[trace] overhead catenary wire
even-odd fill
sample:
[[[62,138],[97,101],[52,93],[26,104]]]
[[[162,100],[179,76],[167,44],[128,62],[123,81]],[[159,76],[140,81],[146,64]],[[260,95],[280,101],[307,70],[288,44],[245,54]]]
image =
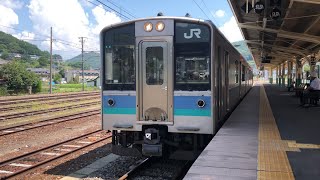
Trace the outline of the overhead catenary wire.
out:
[[[118,11],[113,8],[112,8],[99,0],[95,0],[98,2],[105,7],[106,7],[112,11],[123,17],[128,20],[131,20],[131,18],[127,17],[127,16],[122,14],[122,13]],[[97,4],[89,0],[85,0],[88,2],[96,6],[97,7],[99,7],[105,10],[105,9],[100,6]]]
[[[217,22],[219,21],[216,21],[214,14],[210,11],[207,5],[204,0],[201,0],[204,5],[204,6],[207,10],[207,12],[208,10],[213,18],[213,21],[219,26],[221,25]]]
[[[210,18],[205,12],[199,5],[195,0],[193,0],[193,1],[198,7],[206,16],[210,21]]]
[[[130,18],[118,11],[113,8],[112,8],[99,0],[95,0],[104,6],[108,8],[122,16],[128,19],[129,20],[131,20],[131,18]]]
[[[127,10],[119,5],[118,5],[114,2],[110,0],[106,0],[109,2],[113,5],[120,9],[132,17],[136,19],[137,17]]]

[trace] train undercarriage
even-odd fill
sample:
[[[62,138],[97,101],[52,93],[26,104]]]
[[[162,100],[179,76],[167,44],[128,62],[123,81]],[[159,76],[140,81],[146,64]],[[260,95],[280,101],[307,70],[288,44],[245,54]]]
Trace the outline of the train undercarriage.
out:
[[[171,159],[190,160],[195,159],[205,147],[213,137],[212,135],[204,134],[180,133],[172,133],[168,132],[167,126],[163,125],[142,125],[142,131],[135,132],[115,130],[113,131],[112,148],[113,153],[116,154],[130,156],[160,156]]]

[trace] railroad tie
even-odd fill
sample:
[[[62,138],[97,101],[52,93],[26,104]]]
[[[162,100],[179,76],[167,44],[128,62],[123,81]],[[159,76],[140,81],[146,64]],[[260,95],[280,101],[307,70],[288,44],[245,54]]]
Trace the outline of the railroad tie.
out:
[[[12,130],[5,130],[1,132],[7,133],[16,132]]]
[[[12,174],[14,172],[4,170],[0,170],[0,174]]]
[[[73,150],[69,149],[58,148],[53,150],[58,151],[69,152]]]
[[[33,165],[26,164],[16,163],[13,163],[9,164],[10,166],[23,167],[30,167]]]
[[[44,152],[39,154],[43,155],[56,156],[62,155],[59,153],[54,153]]]
[[[83,141],[78,141],[75,143],[84,144],[91,144],[93,142]]]
[[[75,145],[61,145],[64,147],[70,147],[79,148],[83,146]]]

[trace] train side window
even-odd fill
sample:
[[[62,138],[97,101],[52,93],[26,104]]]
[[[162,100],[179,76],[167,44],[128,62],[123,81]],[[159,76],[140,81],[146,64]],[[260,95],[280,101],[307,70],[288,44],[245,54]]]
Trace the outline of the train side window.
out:
[[[245,70],[246,72],[245,68],[246,69],[244,65],[242,65],[242,70],[241,68],[242,76],[242,81],[245,81]]]
[[[148,47],[146,50],[146,83],[149,85],[162,85],[163,83],[163,48],[161,47]]]

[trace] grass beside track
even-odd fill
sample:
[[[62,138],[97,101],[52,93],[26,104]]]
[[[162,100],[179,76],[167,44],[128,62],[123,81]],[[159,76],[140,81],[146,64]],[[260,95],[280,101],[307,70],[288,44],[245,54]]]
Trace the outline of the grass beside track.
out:
[[[100,95],[91,95],[93,96],[77,97],[66,97],[62,99],[42,99],[38,101],[34,101],[22,103],[14,104],[4,105],[0,107],[3,108],[9,108],[21,106],[27,106],[29,105],[34,106],[41,105],[47,103],[58,103],[62,102],[62,103],[70,99],[75,100],[79,100],[78,102],[83,99],[95,98],[96,97],[100,99]],[[29,108],[31,107],[26,107]],[[23,109],[25,108],[20,108]]]
[[[63,99],[59,99],[45,100],[34,101],[27,103],[13,104],[5,105],[1,106],[0,113],[1,115],[1,109],[4,108],[18,108],[14,111],[17,112],[17,110],[29,109],[29,110],[36,107],[37,106],[50,105],[55,104],[57,104],[68,103],[66,102],[70,100],[70,104],[72,102],[76,102],[80,103],[87,100],[94,99],[100,99],[100,96],[98,95],[92,95],[94,96],[80,97],[75,98],[73,97],[67,97]],[[8,112],[12,110],[10,110],[6,110],[2,112]]]
[[[82,84],[56,84],[58,85],[54,85],[52,91],[53,93],[57,93],[72,92],[78,92],[82,91]],[[84,90],[87,91],[94,91],[101,90],[97,87],[94,87],[88,86],[85,84]],[[43,85],[42,89],[42,93],[45,93],[49,92],[49,85]]]
[[[13,114],[20,113],[28,112],[32,111],[43,110],[53,108],[65,107],[66,106],[77,105],[86,103],[95,102],[100,102],[95,99],[91,100],[78,101],[67,103],[60,103],[52,105],[44,104],[46,103],[39,104],[35,104],[33,105],[29,108],[23,109],[19,109],[15,110],[15,109],[3,112],[2,114],[0,111],[0,116]]]

